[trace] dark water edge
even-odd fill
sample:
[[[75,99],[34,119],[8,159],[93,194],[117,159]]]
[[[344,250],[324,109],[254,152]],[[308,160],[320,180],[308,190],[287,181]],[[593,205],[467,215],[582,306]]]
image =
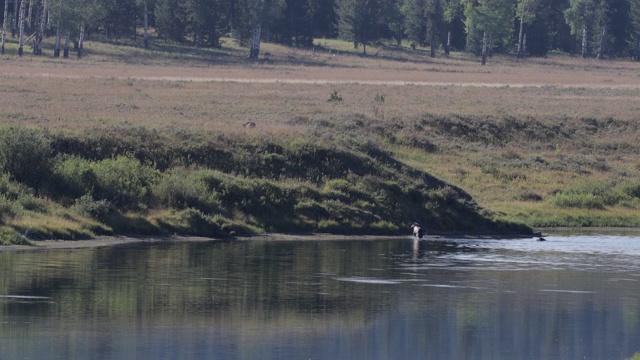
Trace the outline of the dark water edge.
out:
[[[93,248],[12,251],[0,252],[0,358],[5,359],[203,359],[517,359],[626,359],[640,349],[640,238],[632,236],[561,236],[550,234],[544,244],[531,239],[430,238],[423,242],[407,238],[330,238],[312,240],[295,236],[258,237],[228,241],[149,241]]]

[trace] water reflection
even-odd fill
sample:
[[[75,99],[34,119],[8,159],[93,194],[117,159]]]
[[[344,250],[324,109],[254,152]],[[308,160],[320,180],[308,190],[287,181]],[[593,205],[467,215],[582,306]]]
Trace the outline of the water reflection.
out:
[[[92,249],[45,251],[0,252],[0,359],[133,359],[137,358],[318,359],[352,358],[381,359],[514,359],[627,358],[640,349],[640,237],[550,237],[543,243],[525,240],[478,240],[458,239],[419,241],[398,238],[361,241],[242,241],[195,243],[162,243]]]

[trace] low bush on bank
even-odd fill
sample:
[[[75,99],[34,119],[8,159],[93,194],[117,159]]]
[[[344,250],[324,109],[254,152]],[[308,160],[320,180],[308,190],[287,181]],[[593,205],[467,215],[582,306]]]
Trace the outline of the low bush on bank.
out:
[[[617,186],[613,186],[605,182],[588,181],[569,188],[558,193],[549,199],[549,203],[553,206],[560,208],[574,208],[603,210],[607,207],[619,206],[634,209],[640,209],[640,183],[636,181],[625,182]]]
[[[140,130],[120,135],[121,130],[98,135],[80,134],[75,137],[59,134],[47,134],[37,129],[6,126],[0,130],[0,152],[6,160],[16,153],[38,169],[33,169],[5,160],[3,164],[4,175],[0,177],[0,208],[4,240],[13,242],[41,238],[84,238],[104,233],[177,234],[223,237],[233,234],[260,232],[322,232],[385,234],[406,233],[409,222],[418,221],[435,230],[480,232],[523,231],[521,227],[499,224],[479,212],[479,208],[468,194],[429,175],[401,164],[372,141],[352,141],[318,142],[302,137],[266,140],[233,136],[213,136],[206,138],[194,134],[160,140],[155,132]],[[13,144],[25,144],[31,143],[31,150]]]

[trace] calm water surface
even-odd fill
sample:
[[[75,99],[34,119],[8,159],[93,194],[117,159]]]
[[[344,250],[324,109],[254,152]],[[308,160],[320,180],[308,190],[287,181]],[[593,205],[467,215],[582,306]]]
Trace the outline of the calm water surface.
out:
[[[0,359],[547,359],[627,359],[640,350],[640,236],[552,236],[544,243],[530,239],[490,240],[457,239],[417,241],[404,238],[331,241],[249,241],[180,243],[149,243],[97,249],[0,251]]]

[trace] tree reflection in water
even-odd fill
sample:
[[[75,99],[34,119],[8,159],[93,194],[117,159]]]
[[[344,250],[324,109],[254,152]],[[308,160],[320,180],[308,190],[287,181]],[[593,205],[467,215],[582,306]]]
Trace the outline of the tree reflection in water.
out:
[[[418,241],[400,238],[387,239],[326,241],[243,241],[143,244],[93,249],[0,252],[0,358],[217,358],[247,359],[318,358],[416,359],[433,358],[526,359],[625,358],[640,350],[640,264],[632,250],[591,253],[550,248],[567,238],[551,239],[541,247],[530,240],[483,240],[451,239]]]

